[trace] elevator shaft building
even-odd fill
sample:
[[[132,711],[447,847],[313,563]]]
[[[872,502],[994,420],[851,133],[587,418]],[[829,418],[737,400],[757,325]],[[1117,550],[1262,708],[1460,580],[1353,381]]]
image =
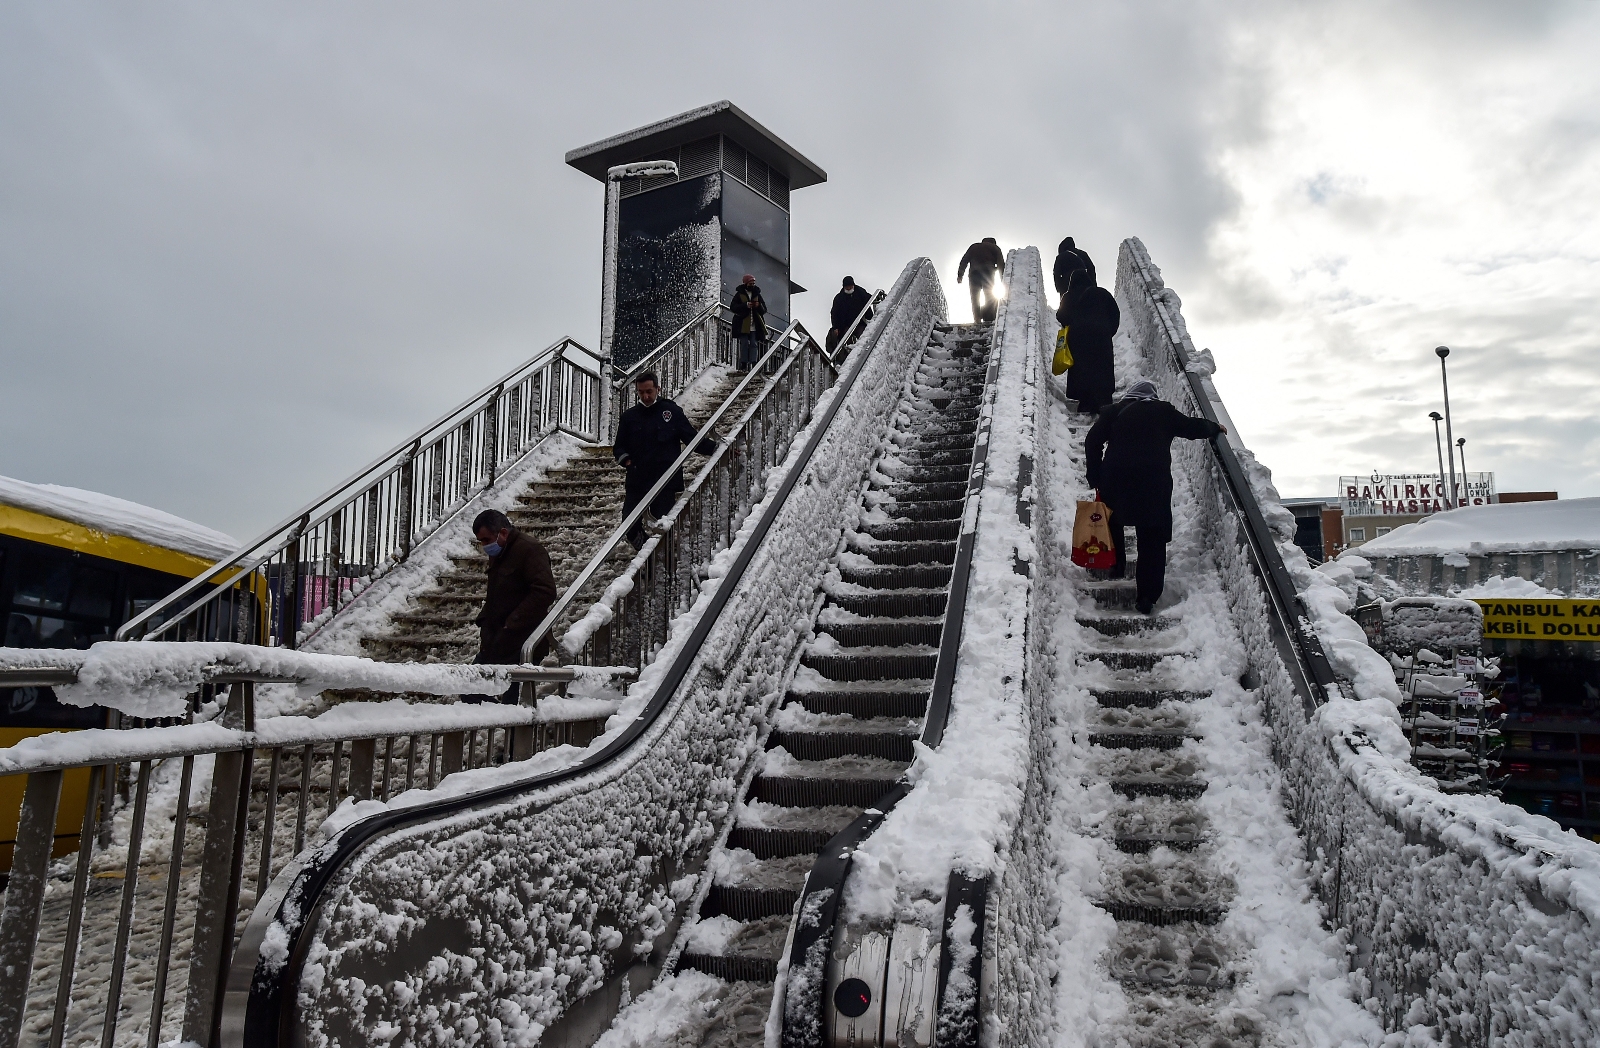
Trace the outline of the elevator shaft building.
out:
[[[667,160],[677,163],[678,175],[622,181],[618,228],[616,325],[612,353],[615,366],[625,369],[714,301],[728,302],[744,274],[753,274],[768,306],[768,325],[779,329],[792,319],[791,295],[804,290],[790,280],[791,242],[790,204],[792,191],[826,181],[824,171],[726,99],[571,151],[565,163],[604,183],[609,167],[642,161]]]

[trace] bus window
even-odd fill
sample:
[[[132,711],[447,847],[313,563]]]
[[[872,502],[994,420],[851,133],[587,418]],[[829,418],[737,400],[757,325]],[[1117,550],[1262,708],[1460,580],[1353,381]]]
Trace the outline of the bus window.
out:
[[[71,554],[57,551],[48,547],[36,546],[18,559],[16,584],[12,600],[15,606],[60,612],[65,611],[71,582]]]
[[[81,563],[75,568],[70,603],[70,613],[75,616],[99,620],[107,625],[95,639],[109,639],[111,619],[115,603],[118,578],[115,572],[106,568]]]

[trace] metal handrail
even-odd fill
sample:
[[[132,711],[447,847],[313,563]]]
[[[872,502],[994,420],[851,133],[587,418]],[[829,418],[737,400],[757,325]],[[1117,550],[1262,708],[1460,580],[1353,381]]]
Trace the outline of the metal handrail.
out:
[[[727,308],[718,302],[712,302],[661,342],[657,347],[637,360],[624,371],[613,366],[615,376],[612,380],[612,388],[625,389],[635,376],[654,367],[657,360],[672,350],[678,341],[694,327],[713,315],[719,316]]]
[[[118,641],[135,636],[156,640],[251,576],[267,562],[330,522],[364,496],[375,507],[379,487],[398,474],[396,519],[393,523],[403,561],[414,539],[412,466],[420,452],[443,448],[446,441],[457,437],[457,477],[447,478],[441,462],[433,478],[435,500],[448,482],[453,492],[462,474],[478,465],[487,476],[483,483],[453,499],[450,514],[440,512],[434,526],[447,520],[550,433],[560,429],[587,440],[598,439],[598,401],[583,409],[584,426],[574,427],[567,418],[573,404],[564,374],[557,390],[535,383],[546,369],[563,365],[593,381],[598,388],[602,383],[598,357],[572,339],[566,337],[546,348],[325,492],[122,625],[115,634]],[[508,457],[501,462],[498,406],[508,387],[514,391],[510,435],[522,436],[523,392],[538,394],[541,402],[531,413],[537,440],[508,448]],[[377,521],[368,516],[365,540],[369,552],[385,537],[377,534]],[[295,647],[298,614],[288,616],[293,625],[277,638],[284,646]],[[477,419],[480,447],[469,447],[463,430],[473,425]],[[329,548],[348,542],[354,536],[333,534]],[[370,573],[377,573],[381,565],[356,561]],[[212,588],[195,601],[189,599],[207,587]],[[298,585],[292,593],[283,593],[300,600]]]
[[[888,295],[884,289],[877,289],[869,299],[868,304],[860,310],[848,328],[843,332],[836,346],[838,353],[828,353],[824,350],[825,354],[830,362],[837,366],[841,359],[848,354],[850,341],[870,320],[870,315]]]
[[[854,354],[834,388],[836,394],[813,422],[811,434],[792,462],[726,573],[721,576],[706,608],[658,681],[644,709],[605,746],[566,769],[413,808],[380,812],[347,827],[324,848],[301,857],[275,881],[268,896],[258,905],[240,941],[228,981],[223,1044],[253,1048],[274,1048],[282,1042],[280,1024],[285,1018],[306,957],[322,896],[336,881],[345,864],[380,835],[590,776],[623,757],[661,716],[701,652],[702,647],[795,488],[870,354]],[[269,928],[290,944],[286,964],[267,963],[259,949]]]
[[[793,321],[773,342],[757,364],[750,368],[742,380],[701,427],[694,440],[688,443],[673,463],[657,480],[633,509],[628,512],[539,624],[522,647],[521,660],[524,664],[531,662],[535,650],[548,636],[554,625],[576,599],[582,590],[641,520],[653,501],[678,473],[703,441],[709,439],[723,444],[714,429],[752,382],[763,373],[773,358],[793,337],[804,336],[789,359],[770,382],[775,387],[784,370],[799,358],[799,351],[808,343],[815,345],[814,340],[799,321]],[[701,473],[714,468],[715,462],[709,459]]]

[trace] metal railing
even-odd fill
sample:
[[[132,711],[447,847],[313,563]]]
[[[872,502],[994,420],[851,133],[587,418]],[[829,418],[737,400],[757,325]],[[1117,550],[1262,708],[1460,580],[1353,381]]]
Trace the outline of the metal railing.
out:
[[[561,658],[581,664],[643,667],[666,639],[669,622],[692,602],[714,552],[729,545],[751,508],[762,498],[766,474],[783,459],[795,434],[809,421],[813,406],[837,376],[837,367],[798,320],[781,332],[756,364],[701,429],[712,434],[755,381],[765,381],[760,396],[744,409],[660,523],[660,533],[646,540],[620,579],[612,583],[584,620],[574,624],[560,640]],[[697,445],[688,447],[618,525],[524,644],[525,664],[614,551],[640,523],[651,502],[694,453]],[[879,290],[872,301],[877,304],[885,294]]]
[[[563,339],[479,392],[119,628],[115,639],[207,639],[295,647],[389,569],[407,560],[415,544],[468,505],[499,476],[554,433],[562,430],[589,442],[600,438],[601,364],[592,353],[571,339]]]
[[[237,938],[265,889],[347,799],[386,801],[412,788],[433,788],[448,774],[522,759],[551,746],[587,742],[593,728],[543,720],[525,706],[414,706],[397,722],[394,710],[361,721],[344,715],[329,724],[306,718],[254,719],[255,685],[294,678],[220,671],[207,682],[227,703],[215,721],[163,729],[97,731],[89,745],[18,753],[3,763],[5,775],[27,775],[16,843],[0,916],[0,1045],[148,1046],[179,1040],[215,1044],[221,997]],[[57,833],[63,794],[73,797],[86,792],[75,856],[52,863],[52,852],[75,843]],[[7,670],[0,684],[50,686],[75,680],[73,667]],[[577,671],[521,668],[511,676],[552,689],[577,676]],[[121,803],[106,783],[127,783]]]

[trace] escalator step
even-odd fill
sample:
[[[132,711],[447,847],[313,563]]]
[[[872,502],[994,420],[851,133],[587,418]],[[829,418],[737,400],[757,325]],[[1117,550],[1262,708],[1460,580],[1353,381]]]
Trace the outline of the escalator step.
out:
[[[892,565],[954,564],[957,544],[952,540],[934,540],[930,541],[895,541],[871,543],[852,548],[853,552],[861,553],[877,564]]]
[[[965,486],[970,472],[970,462],[956,464],[932,466],[921,465],[896,467],[891,466],[882,470],[899,482],[913,484],[937,484],[958,483]]]
[[[908,467],[936,467],[955,466],[965,469],[970,467],[972,448],[958,448],[943,450],[932,450],[922,451],[903,448],[896,452],[896,457]]]
[[[854,691],[795,692],[790,695],[791,701],[798,701],[808,712],[828,714],[849,714],[862,717],[897,716],[920,717],[925,714],[929,697],[929,689],[924,686],[921,690],[895,691],[862,690]]]
[[[1079,616],[1076,621],[1106,636],[1122,636],[1166,630],[1178,626],[1181,621],[1175,618],[1158,616],[1149,617],[1137,616]]]
[[[1209,784],[1202,782],[1193,781],[1179,782],[1146,782],[1121,780],[1111,782],[1112,788],[1123,795],[1131,797],[1148,796],[1170,797],[1176,799],[1195,799],[1203,795]]]
[[[680,955],[677,964],[678,970],[693,970],[702,972],[727,982],[746,982],[775,983],[778,964],[778,959],[743,956],[722,956],[686,953]]]
[[[913,745],[916,735],[896,732],[792,732],[779,730],[771,734],[771,745],[781,746],[799,760],[820,760],[849,755],[874,756],[896,761],[910,762],[914,758]]]
[[[769,776],[757,776],[752,788],[755,799],[786,807],[814,807],[840,805],[867,807],[873,804],[894,786],[894,779],[816,779]]]
[[[887,541],[953,541],[959,536],[960,520],[944,521],[896,521],[872,523],[863,526],[860,531],[877,539]]]
[[[1121,732],[1117,733],[1090,733],[1089,740],[1090,744],[1115,749],[1156,749],[1167,750],[1180,748],[1187,739],[1200,739],[1200,737],[1180,732]]]
[[[874,616],[927,616],[942,615],[945,611],[948,599],[947,592],[902,592],[889,591],[879,594],[836,594],[830,596],[829,602],[852,614]]]
[[[1132,579],[1109,582],[1088,584],[1082,587],[1098,604],[1103,607],[1133,607],[1136,600],[1136,587]]]
[[[824,655],[807,653],[802,658],[802,664],[813,669],[827,679],[837,681],[862,681],[897,680],[932,677],[937,659],[937,654],[887,655]]]
[[[840,574],[844,582],[881,589],[927,589],[946,586],[950,583],[953,567],[948,565],[916,566],[885,565],[861,568],[841,565]]]
[[[713,885],[707,903],[710,913],[725,915],[741,921],[746,921],[784,914],[792,911],[800,893],[798,889],[778,888],[750,888],[739,886]]]
[[[1193,652],[1165,650],[1167,651],[1090,651],[1081,653],[1085,660],[1098,662],[1114,669],[1139,670],[1149,670],[1155,667],[1164,659],[1172,657],[1191,657]]]
[[[1159,846],[1167,847],[1177,851],[1191,851],[1201,843],[1201,839],[1194,837],[1117,837],[1114,842],[1120,851],[1133,854],[1144,854]]]
[[[963,514],[964,500],[957,499],[946,501],[926,501],[901,503],[888,512],[894,517],[909,521],[938,521],[959,520]],[[1129,605],[1133,600],[1130,595]]]
[[[899,434],[906,439],[897,441],[903,449],[927,452],[965,452],[969,454],[976,441],[976,429],[974,425],[969,429],[959,429],[940,432],[929,432],[927,428],[908,434]]]
[[[924,644],[938,645],[942,632],[942,620],[927,621],[914,619],[908,621],[886,620],[877,622],[861,622],[822,624],[816,629],[835,638],[844,646]]]
[[[1131,921],[1160,926],[1168,926],[1188,922],[1208,925],[1218,923],[1227,911],[1222,908],[1196,907],[1160,907],[1113,901],[1100,901],[1095,904],[1118,920]]]
[[[1155,690],[1129,689],[1089,689],[1100,706],[1121,708],[1138,707],[1149,708],[1171,701],[1183,702],[1196,701],[1210,696],[1210,691]]]
[[[728,847],[750,850],[757,859],[770,859],[798,855],[817,854],[834,834],[824,830],[800,829],[779,829],[773,828],[736,826],[729,835]]]
[[[921,503],[964,499],[968,485],[964,482],[954,483],[904,484],[895,484],[879,489],[900,503],[914,502]]]

